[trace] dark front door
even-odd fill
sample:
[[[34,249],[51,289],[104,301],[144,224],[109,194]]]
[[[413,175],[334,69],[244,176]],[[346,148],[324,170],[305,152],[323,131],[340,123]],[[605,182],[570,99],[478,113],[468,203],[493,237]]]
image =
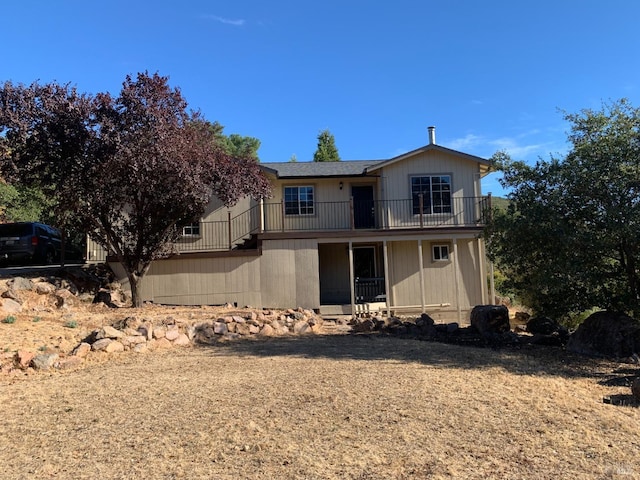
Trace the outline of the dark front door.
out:
[[[354,204],[354,226],[358,229],[369,229],[375,227],[375,216],[373,186],[369,185],[361,186],[357,186],[353,185],[351,190]]]

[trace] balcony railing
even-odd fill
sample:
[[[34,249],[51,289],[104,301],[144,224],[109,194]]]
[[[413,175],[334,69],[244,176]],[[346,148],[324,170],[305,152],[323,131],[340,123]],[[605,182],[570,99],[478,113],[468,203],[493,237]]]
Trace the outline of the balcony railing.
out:
[[[356,303],[384,302],[386,300],[385,289],[385,281],[384,277],[376,277],[372,278],[356,277],[355,280],[355,287]]]
[[[471,226],[478,227],[484,225],[490,202],[489,197],[453,197],[447,204],[434,206],[429,204],[422,199],[384,200],[357,202],[353,200],[338,202],[315,202],[311,208],[307,205],[307,214],[294,214],[288,213],[284,202],[265,202],[248,209],[233,218],[229,212],[227,220],[211,222],[200,222],[200,236],[184,237],[176,244],[179,252],[227,250],[232,249],[255,233],[315,231],[378,230]]]

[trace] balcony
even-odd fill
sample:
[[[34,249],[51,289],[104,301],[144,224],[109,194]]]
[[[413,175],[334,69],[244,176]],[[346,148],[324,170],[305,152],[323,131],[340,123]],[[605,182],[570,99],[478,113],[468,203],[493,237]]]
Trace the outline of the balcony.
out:
[[[454,197],[445,205],[428,205],[422,198],[397,200],[383,200],[360,202],[349,201],[337,202],[315,202],[305,208],[313,213],[301,215],[288,214],[285,203],[265,201],[235,216],[229,214],[226,221],[200,222],[200,235],[192,237],[183,237],[175,244],[179,252],[197,252],[230,250],[236,248],[253,235],[261,233],[315,232],[362,230],[375,231],[405,229],[427,229],[461,227],[482,227],[485,223],[485,217],[490,209],[490,197]]]

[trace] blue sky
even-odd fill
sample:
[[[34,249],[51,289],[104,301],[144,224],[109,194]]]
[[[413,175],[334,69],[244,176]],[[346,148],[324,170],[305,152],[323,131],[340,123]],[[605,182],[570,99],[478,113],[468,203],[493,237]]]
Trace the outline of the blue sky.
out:
[[[23,0],[2,3],[4,47],[0,64],[0,81],[30,83],[35,80],[69,82],[86,92],[118,92],[125,75],[147,70],[169,76],[171,85],[180,87],[191,108],[200,109],[206,118],[225,125],[225,132],[258,137],[262,143],[259,153],[262,162],[287,161],[294,153],[299,161],[312,159],[319,131],[327,128],[334,134],[341,157],[346,160],[389,158],[427,144],[427,126],[435,125],[438,144],[486,158],[503,148],[515,158],[530,161],[565,152],[567,128],[559,109],[574,112],[584,108],[600,108],[603,102],[625,97],[640,106],[640,37],[638,30],[640,3],[633,0],[542,0],[534,1],[482,0],[397,0],[393,2],[349,0],[302,1],[298,0],[168,1]],[[503,194],[494,174],[484,180],[483,193]]]

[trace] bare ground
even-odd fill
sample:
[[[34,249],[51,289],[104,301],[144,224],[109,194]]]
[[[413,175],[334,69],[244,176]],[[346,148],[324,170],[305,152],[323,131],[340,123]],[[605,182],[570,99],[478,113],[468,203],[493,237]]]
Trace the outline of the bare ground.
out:
[[[324,335],[227,342],[211,346],[138,354],[96,355],[77,371],[0,376],[0,403],[3,413],[0,425],[0,478],[107,478],[322,479],[531,478],[640,479],[640,408],[603,404],[603,396],[629,396],[628,379],[640,373],[635,366],[573,357],[557,349],[497,350],[473,348],[372,335]],[[115,311],[92,307],[66,314],[41,311],[36,322],[33,311],[19,315],[15,324],[0,324],[0,348],[11,349],[44,346],[50,350],[65,351],[91,328],[131,314],[129,309]],[[147,307],[142,315],[198,319],[216,314],[215,310]],[[77,328],[64,327],[71,317],[79,324]]]

